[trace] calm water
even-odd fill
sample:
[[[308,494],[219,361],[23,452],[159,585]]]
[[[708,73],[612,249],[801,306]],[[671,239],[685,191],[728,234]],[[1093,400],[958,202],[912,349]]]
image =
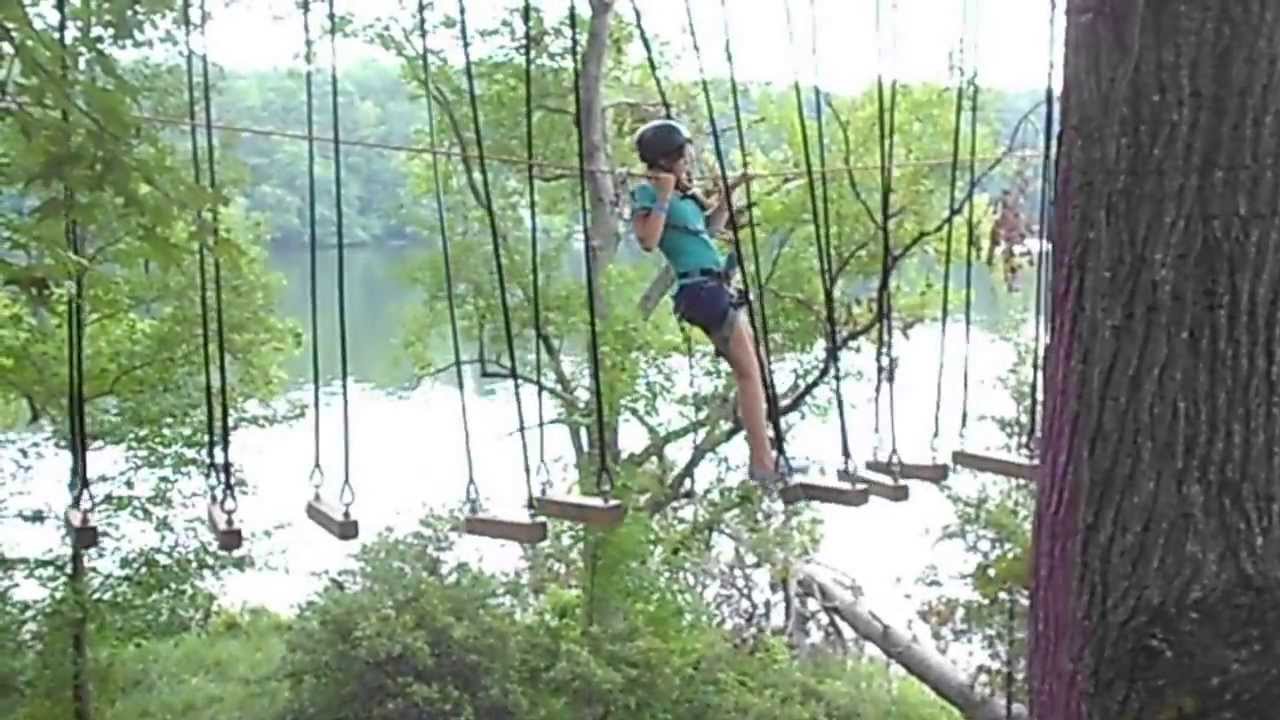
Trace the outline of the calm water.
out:
[[[347,262],[351,390],[351,474],[363,538],[412,527],[428,508],[451,508],[462,499],[466,478],[456,389],[444,384],[403,391],[411,375],[401,346],[406,306],[413,299],[400,278],[410,250],[353,251]],[[233,453],[254,487],[242,500],[241,520],[263,568],[231,578],[226,587],[228,602],[262,604],[283,610],[292,607],[315,587],[313,573],[346,565],[358,543],[338,543],[309,522],[302,511],[311,491],[307,479],[313,459],[311,412],[292,424],[236,433]],[[931,562],[945,570],[963,559],[933,547],[942,526],[953,517],[938,490],[917,483],[907,503],[874,502],[857,509],[821,509],[826,531],[819,559],[858,578],[871,604],[890,622],[907,622],[917,604],[906,599],[918,574]],[[494,508],[519,509],[525,490],[510,384],[492,383],[477,394],[473,381],[468,388],[478,483],[487,502]],[[896,343],[901,358],[896,395],[898,442],[904,461],[929,460],[938,352],[938,326],[929,324]],[[997,376],[1013,361],[1012,347],[975,328],[970,357],[971,374],[969,448],[980,450],[1001,444],[994,428],[974,418],[1014,412],[1012,402],[996,385]],[[867,379],[847,384],[845,392],[855,459],[867,460],[873,448],[874,357],[871,352],[844,362]],[[940,458],[947,458],[957,439],[964,336],[958,318],[948,337]],[[791,431],[788,437],[793,453],[833,467],[839,462],[839,430],[833,417],[813,418]],[[309,330],[307,254],[288,252],[274,256],[272,265],[289,280],[281,310]],[[333,494],[341,481],[342,433],[338,394],[330,384],[321,406],[322,462]],[[57,509],[66,472],[65,457],[57,452],[39,465],[32,497]],[[460,551],[497,569],[520,561],[518,551],[504,544],[465,538]],[[16,528],[5,535],[7,543],[29,550],[61,543],[61,535],[52,524],[46,529]],[[290,365],[296,399],[309,401],[310,344]],[[321,294],[320,328],[323,337],[336,338],[336,303],[331,290]],[[563,467],[570,453],[565,437],[552,431],[547,438],[551,467]],[[336,341],[325,344],[322,360],[326,377],[336,376]],[[672,383],[687,384],[687,367],[682,359],[671,363]],[[735,460],[745,457],[745,443],[739,439],[728,448]],[[332,277],[333,255],[322,257],[321,278]],[[192,507],[191,533],[200,537],[199,510]],[[964,486],[981,480],[958,475],[950,482]],[[739,478],[709,478],[698,482],[740,482]],[[96,468],[111,462],[109,456],[93,458]],[[271,527],[278,530],[268,541],[260,532]],[[887,406],[881,424],[888,428]]]

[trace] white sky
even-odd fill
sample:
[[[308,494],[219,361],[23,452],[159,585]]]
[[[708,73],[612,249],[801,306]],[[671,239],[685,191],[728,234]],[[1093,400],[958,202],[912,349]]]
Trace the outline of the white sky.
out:
[[[948,80],[949,55],[958,45],[963,17],[969,16],[967,57],[972,58],[976,44],[979,80],[984,86],[1015,90],[1043,88],[1049,62],[1049,0],[727,0],[736,73],[741,81],[790,82],[798,70],[802,78],[810,81],[816,64],[821,85],[835,92],[856,92],[874,79],[878,69],[906,80]],[[302,44],[301,21],[293,0],[240,0],[218,12],[209,29],[212,56],[221,64],[238,69],[281,67],[296,63]],[[690,45],[684,0],[638,0],[660,67],[679,77],[696,77],[697,67]],[[709,76],[725,76],[723,18],[720,0],[692,0],[699,42]],[[402,23],[412,24],[414,0],[337,0],[338,13],[355,12],[361,20],[398,16]],[[503,16],[518,21],[522,0],[466,0],[473,40],[480,28],[493,27]],[[339,43],[340,62],[381,53],[376,47],[355,42]],[[550,18],[564,18],[570,0],[535,0]],[[877,62],[876,4],[881,6],[884,64]],[[1060,9],[1055,38],[1055,75],[1060,76],[1062,20]],[[616,13],[629,22],[632,17],[630,0],[617,0]],[[820,63],[814,64],[812,41],[815,16],[817,21]],[[437,45],[458,45],[457,34],[432,38]],[[456,0],[435,0],[440,9],[456,13]],[[317,1],[314,31],[322,20],[325,4]],[[327,62],[327,42],[317,45],[318,61]],[[794,45],[788,38],[788,10],[795,33]],[[576,0],[581,11],[586,12],[587,0]]]

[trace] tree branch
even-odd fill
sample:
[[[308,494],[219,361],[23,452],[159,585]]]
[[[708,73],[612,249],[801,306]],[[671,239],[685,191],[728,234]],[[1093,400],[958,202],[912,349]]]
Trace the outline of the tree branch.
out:
[[[932,227],[921,231],[894,254],[895,261],[904,257],[923,241],[945,229],[972,201],[980,184],[1015,151],[1015,144],[1024,126],[1043,104],[1040,100],[1019,118],[1010,132],[1009,139],[1003,151],[971,182],[957,205],[949,209],[948,213]]]
[[[971,720],[1006,720],[1004,698],[981,696],[975,691],[962,672],[943,657],[905,632],[887,624],[865,605],[859,596],[838,585],[822,568],[809,564],[798,569],[797,574],[802,591],[819,601],[825,608],[837,615],[856,633],[865,640],[877,646],[880,650]],[[1014,705],[1009,720],[1026,720],[1029,716],[1025,706]]]
[[[513,380],[513,374],[510,369],[495,361],[477,358],[463,360],[459,363],[453,363],[426,371],[423,375],[423,379],[429,379],[454,370],[459,367],[476,366],[482,366],[487,370],[496,368],[499,372],[486,374],[487,378]],[[519,382],[538,388],[550,395],[570,409],[574,407],[574,400],[571,396],[566,397],[559,389],[522,374],[517,374]]]

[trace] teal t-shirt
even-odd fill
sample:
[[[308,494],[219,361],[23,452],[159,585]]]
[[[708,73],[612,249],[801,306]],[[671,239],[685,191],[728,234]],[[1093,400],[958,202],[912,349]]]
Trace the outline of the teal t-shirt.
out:
[[[674,191],[670,197],[666,219],[658,248],[677,273],[691,272],[703,269],[722,269],[723,258],[708,232],[704,213],[698,202]],[[651,184],[644,182],[631,191],[632,211],[637,214],[651,210],[657,202],[657,192]]]

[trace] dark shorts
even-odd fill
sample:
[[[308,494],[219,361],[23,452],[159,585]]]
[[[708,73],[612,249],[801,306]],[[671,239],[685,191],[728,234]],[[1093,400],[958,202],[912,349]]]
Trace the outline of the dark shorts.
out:
[[[680,286],[674,297],[674,313],[681,319],[700,329],[706,334],[722,357],[727,357],[731,337],[738,321],[740,312],[735,295],[724,283],[711,279]]]

